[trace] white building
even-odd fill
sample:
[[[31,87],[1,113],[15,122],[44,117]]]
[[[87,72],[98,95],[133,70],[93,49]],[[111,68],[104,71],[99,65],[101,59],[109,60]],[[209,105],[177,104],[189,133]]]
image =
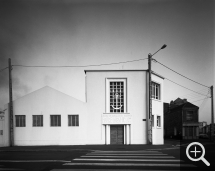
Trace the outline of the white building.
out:
[[[64,145],[97,144],[148,144],[148,124],[149,120],[148,113],[148,70],[86,70],[86,102],[83,102],[49,87],[44,87],[21,98],[13,101],[14,139],[14,145],[18,146],[37,145]],[[152,76],[152,111],[153,117],[152,140],[153,144],[163,144],[163,80],[164,78],[154,73]],[[6,105],[5,113],[0,115],[0,146],[9,146],[10,142],[8,105]]]

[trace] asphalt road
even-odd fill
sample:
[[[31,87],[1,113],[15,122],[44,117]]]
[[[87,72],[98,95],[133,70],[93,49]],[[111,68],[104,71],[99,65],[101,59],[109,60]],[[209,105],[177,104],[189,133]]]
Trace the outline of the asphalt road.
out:
[[[161,146],[122,146],[78,146],[74,148],[66,147],[45,147],[41,148],[33,147],[26,147],[2,150],[0,149],[0,170],[4,170],[11,169],[15,170],[20,169],[28,171],[77,171],[106,170],[104,171],[113,170],[149,170],[153,171],[158,170],[202,170],[215,170],[215,145],[204,143],[205,151],[205,159],[211,164],[208,168],[202,160],[195,162],[189,160],[186,155],[186,142],[185,145],[177,146],[167,145]],[[177,143],[173,144],[177,145]]]

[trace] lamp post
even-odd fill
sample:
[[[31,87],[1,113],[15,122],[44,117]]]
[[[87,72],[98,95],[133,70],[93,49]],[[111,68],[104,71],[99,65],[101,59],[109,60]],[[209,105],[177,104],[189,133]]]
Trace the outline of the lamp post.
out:
[[[162,49],[166,48],[167,45],[165,43],[162,47],[153,54],[149,53],[148,56],[148,69],[149,75],[148,79],[149,85],[149,94],[148,98],[149,97],[148,101],[149,105],[148,108],[149,106],[149,112],[148,121],[149,119],[148,126],[148,143],[150,144],[154,143],[152,141],[152,102],[151,95],[152,97],[151,77],[152,70],[151,69],[151,64],[152,56],[153,56]]]

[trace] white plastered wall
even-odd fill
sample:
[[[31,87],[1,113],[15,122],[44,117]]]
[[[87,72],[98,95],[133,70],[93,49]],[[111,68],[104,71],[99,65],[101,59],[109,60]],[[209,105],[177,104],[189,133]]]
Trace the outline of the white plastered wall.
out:
[[[86,108],[86,104],[74,98],[69,96],[49,87],[45,87],[16,100],[15,100],[13,104],[14,108],[14,145],[20,145],[18,146],[29,145],[67,145],[86,144],[86,122],[87,124],[86,115],[87,115]],[[79,127],[74,127],[68,126],[68,115],[73,115],[79,114]],[[26,127],[15,127],[15,115],[26,115]],[[61,127],[50,127],[50,115],[61,115]],[[32,115],[43,115],[43,127],[33,127],[32,119]]]
[[[146,102],[146,71],[88,71],[86,73],[87,89],[86,87],[87,93],[88,119],[88,127],[87,134],[89,143],[98,144],[105,144],[105,125],[102,125],[102,116],[106,111],[106,79],[119,78],[123,78],[127,79],[127,109],[126,113],[132,114],[132,122],[130,126],[131,135],[130,140],[131,144],[147,144],[147,139],[146,122],[142,120],[146,118],[146,112],[147,114],[146,107],[147,109]]]
[[[154,127],[152,129],[152,144],[157,145],[164,144],[164,123],[163,106],[163,93],[164,79],[156,75],[152,74],[152,81],[154,81],[156,83],[160,84],[160,96],[161,96],[160,100],[152,99],[152,113],[154,116]],[[157,116],[160,116],[161,118],[161,127],[158,127],[157,124]]]

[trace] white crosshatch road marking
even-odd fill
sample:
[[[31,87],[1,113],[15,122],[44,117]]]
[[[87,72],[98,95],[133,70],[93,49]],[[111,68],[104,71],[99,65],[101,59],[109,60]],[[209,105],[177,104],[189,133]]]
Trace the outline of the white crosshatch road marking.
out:
[[[164,163],[166,164],[158,163],[67,163],[63,165],[71,165],[75,166],[79,165],[84,166],[136,166],[134,167],[139,166],[146,166],[155,167],[159,166],[166,167],[197,167],[191,164],[174,164]]]
[[[150,151],[146,150],[148,151],[97,151],[91,152],[91,154],[96,153],[124,153],[122,154],[127,153],[125,154],[129,153],[127,154],[132,153],[136,153],[134,154],[139,153],[144,153],[142,154],[147,153],[162,153],[158,151]]]
[[[126,161],[135,162],[133,161],[137,162],[135,161],[140,162],[183,162],[182,160],[176,159],[99,159],[101,158],[95,159],[87,159],[80,158],[76,159],[73,160],[77,161],[121,161],[128,162]]]
[[[124,155],[129,156],[134,156],[132,155],[139,156],[155,156],[153,155],[160,156],[164,156],[168,154],[159,153],[153,154],[148,153],[148,154],[143,153],[145,154],[141,153],[143,154],[137,154],[133,153],[127,154],[123,153],[125,154],[114,154],[116,153],[112,154],[114,153],[109,154],[105,154],[101,153],[100,154],[96,153],[95,154],[91,153],[89,153],[85,155],[95,156],[99,155],[102,156],[106,156],[110,155],[115,156],[126,156]]]
[[[175,157],[164,154],[162,152],[156,151],[94,151],[78,158],[72,159],[74,160],[70,163],[66,163],[62,165],[69,166],[115,166],[113,167],[122,166],[130,166],[135,168],[138,167],[161,167],[165,168],[166,167],[170,168],[172,167],[176,168],[185,167],[197,167],[191,164],[185,164],[183,160],[175,159]]]
[[[120,156],[112,155],[104,156],[100,156],[96,155],[98,156],[80,156],[83,158],[176,158],[172,156],[133,156],[135,155],[129,156]]]

